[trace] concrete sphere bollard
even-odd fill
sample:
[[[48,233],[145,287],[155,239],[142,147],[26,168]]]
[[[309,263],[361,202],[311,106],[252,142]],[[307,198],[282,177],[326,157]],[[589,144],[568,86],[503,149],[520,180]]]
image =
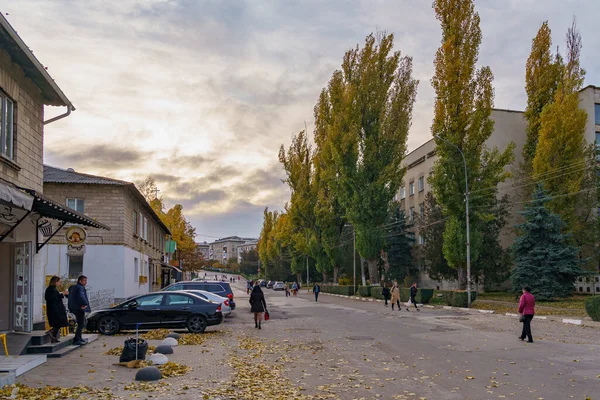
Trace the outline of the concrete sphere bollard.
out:
[[[168,338],[173,338],[177,340],[181,338],[181,335],[177,333],[171,333],[166,336]]]
[[[172,347],[168,345],[160,345],[156,347],[153,353],[156,354],[173,354],[174,352]]]
[[[135,380],[138,381],[156,381],[161,379],[162,378],[162,374],[160,370],[156,367],[152,366],[148,366],[141,369],[136,373]]]
[[[161,345],[167,345],[173,347],[178,346],[178,340],[170,337],[166,337],[161,343]]]
[[[154,353],[156,354],[153,354],[149,357],[149,361],[156,365],[162,365],[167,363],[168,361],[168,359],[166,355],[158,353]]]

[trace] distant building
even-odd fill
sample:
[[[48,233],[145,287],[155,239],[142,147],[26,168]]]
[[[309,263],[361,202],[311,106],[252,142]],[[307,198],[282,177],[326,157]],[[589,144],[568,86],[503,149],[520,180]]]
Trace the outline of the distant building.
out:
[[[237,246],[237,250],[238,254],[237,255],[238,259],[238,263],[241,263],[242,259],[242,253],[247,252],[252,250],[256,250],[258,243],[258,239],[252,239],[247,241],[241,245]]]
[[[82,274],[88,276],[88,285],[93,291],[114,289],[114,298],[120,299],[157,290],[170,282],[171,274],[176,267],[169,265],[170,259],[165,244],[169,230],[160,219],[133,183],[114,179],[77,172],[72,169],[66,170],[44,165],[44,190],[66,206],[90,217],[102,220],[110,227],[110,231],[92,229],[79,233],[86,236],[84,251],[68,241],[68,235],[57,235],[48,243],[46,256],[46,274],[68,275],[72,279]]]
[[[209,244],[209,259],[213,260],[213,259],[223,264],[226,264],[229,258],[233,257],[238,260],[238,247],[248,242],[255,241],[258,239],[250,238],[243,238],[236,236],[224,237],[226,238],[219,239]]]
[[[205,241],[201,243],[196,243],[200,252],[205,260],[208,260],[209,258],[209,253],[210,245]]]

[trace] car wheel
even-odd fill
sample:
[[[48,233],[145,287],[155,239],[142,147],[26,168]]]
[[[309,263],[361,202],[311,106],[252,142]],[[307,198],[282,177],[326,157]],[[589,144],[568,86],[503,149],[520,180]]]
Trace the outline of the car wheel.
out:
[[[186,323],[186,326],[188,330],[192,333],[203,333],[205,330],[207,326],[207,322],[205,317],[201,315],[194,315],[190,317],[189,317]]]
[[[120,328],[118,320],[114,317],[110,316],[105,316],[100,319],[97,324],[97,328],[100,333],[106,335],[112,335],[117,334]]]

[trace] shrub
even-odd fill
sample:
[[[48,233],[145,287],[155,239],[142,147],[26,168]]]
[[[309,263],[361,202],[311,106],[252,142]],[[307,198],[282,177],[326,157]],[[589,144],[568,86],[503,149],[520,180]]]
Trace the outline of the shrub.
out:
[[[417,303],[421,303],[425,304],[429,303],[429,300],[433,297],[434,289],[424,289],[418,288],[417,295],[415,299]],[[400,288],[400,300],[403,302],[408,302],[410,295],[410,288]]]
[[[586,311],[587,313],[593,321],[600,321],[600,296],[592,296],[586,300],[585,305]]]
[[[382,287],[378,286],[372,286],[370,287],[371,293],[370,292],[371,296],[372,297],[376,299],[384,300],[384,298],[382,294]]]
[[[467,291],[447,291],[443,294],[447,305],[451,306],[460,307],[468,307],[468,295]],[[473,303],[476,299],[477,292],[472,290],[471,295],[471,302]]]
[[[340,277],[338,280],[338,284],[341,285],[352,285],[352,281],[350,277]]]
[[[369,286],[358,286],[358,294],[362,297],[367,297],[371,296],[371,287]]]
[[[344,295],[350,296],[354,294],[353,288],[352,286],[342,285],[322,285],[321,287],[321,291],[325,293],[328,293]]]

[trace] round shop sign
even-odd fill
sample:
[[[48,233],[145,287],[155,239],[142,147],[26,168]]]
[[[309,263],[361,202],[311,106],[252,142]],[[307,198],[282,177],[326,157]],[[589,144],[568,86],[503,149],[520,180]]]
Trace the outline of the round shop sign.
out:
[[[83,228],[76,226],[72,226],[67,230],[66,237],[67,242],[71,245],[82,245],[85,243],[86,237],[87,236],[86,232]]]

